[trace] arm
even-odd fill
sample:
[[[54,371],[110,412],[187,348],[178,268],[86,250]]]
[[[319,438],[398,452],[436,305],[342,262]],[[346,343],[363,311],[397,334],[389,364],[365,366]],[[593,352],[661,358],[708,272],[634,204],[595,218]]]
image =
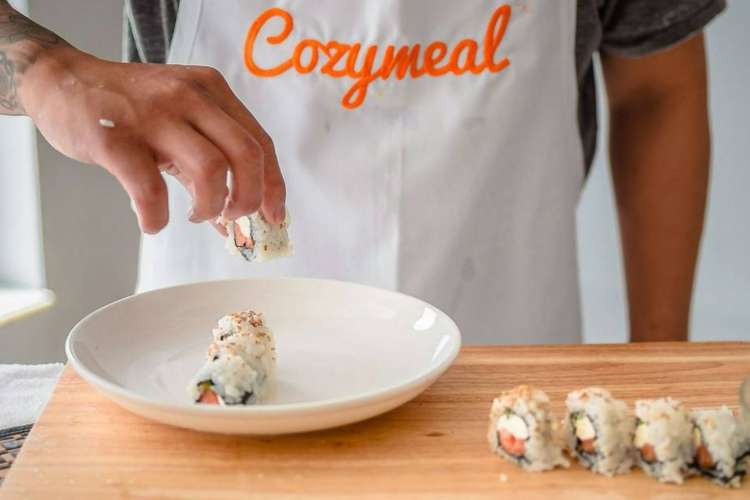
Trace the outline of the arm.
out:
[[[269,222],[282,222],[284,213],[285,187],[271,140],[252,115],[233,93],[219,72],[211,68],[162,65],[116,63],[99,59],[76,49],[57,36],[17,12],[4,0],[0,0],[0,114],[29,116],[51,145],[64,154],[82,162],[98,164],[115,176],[134,202],[141,227],[146,232],[157,232],[168,222],[167,193],[161,170],[174,175],[193,196],[190,220],[196,222],[211,220],[221,214],[230,219],[262,209]],[[232,178],[230,191],[227,186],[227,174]]]
[[[56,48],[70,48],[68,44],[58,36],[39,26],[12,9],[6,1],[0,1],[0,113],[8,115],[21,115],[25,113],[17,91],[22,85],[25,73],[45,50],[51,52]]]
[[[687,340],[688,334],[689,314],[696,263],[702,231],[709,175],[710,140],[707,103],[706,62],[702,34],[658,54],[635,59],[603,54],[602,61],[609,101],[610,123],[610,159],[618,212],[627,283],[631,341]]]

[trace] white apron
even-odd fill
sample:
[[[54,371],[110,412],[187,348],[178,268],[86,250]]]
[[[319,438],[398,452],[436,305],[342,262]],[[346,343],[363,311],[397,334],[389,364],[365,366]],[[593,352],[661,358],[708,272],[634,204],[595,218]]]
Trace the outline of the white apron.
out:
[[[567,343],[581,340],[575,244],[575,210],[583,176],[583,162],[577,124],[574,49],[576,0],[502,1],[472,0],[350,0],[222,1],[182,0],[169,62],[216,67],[273,138],[286,180],[294,257],[255,265],[227,253],[219,236],[208,224],[194,225],[186,221],[190,197],[173,179],[169,179],[171,222],[159,235],[143,237],[139,270],[139,291],[194,281],[255,276],[308,276],[352,281],[403,291],[435,304],[456,319],[467,343]]]

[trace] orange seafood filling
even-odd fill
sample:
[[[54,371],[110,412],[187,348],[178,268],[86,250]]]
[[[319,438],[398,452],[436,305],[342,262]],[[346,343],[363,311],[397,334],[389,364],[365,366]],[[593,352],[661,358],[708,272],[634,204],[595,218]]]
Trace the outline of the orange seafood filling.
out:
[[[525,439],[518,438],[508,431],[504,430],[498,430],[498,440],[502,448],[508,453],[514,456],[523,456],[525,452]]]
[[[656,461],[657,459],[655,450],[653,446],[649,444],[646,444],[641,447],[639,451],[644,461],[651,463]]]
[[[595,440],[595,439],[591,438],[593,439],[581,440],[579,442],[579,446],[583,451],[587,453],[592,454],[596,453]]]
[[[244,235],[238,223],[233,223],[234,240],[236,246],[250,249],[254,247],[254,243],[252,239]]]
[[[206,404],[210,404],[219,405],[219,400],[218,395],[211,389],[205,389],[201,394],[198,400],[198,403]]]

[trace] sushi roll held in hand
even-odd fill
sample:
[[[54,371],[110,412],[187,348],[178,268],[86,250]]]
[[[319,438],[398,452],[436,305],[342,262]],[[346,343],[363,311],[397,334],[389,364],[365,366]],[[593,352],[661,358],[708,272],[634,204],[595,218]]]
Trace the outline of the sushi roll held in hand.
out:
[[[272,224],[267,222],[260,212],[230,220],[221,219],[217,221],[227,229],[226,248],[233,255],[242,255],[244,259],[250,262],[262,262],[281,257],[292,255],[292,248],[289,240],[288,229],[290,222],[289,212],[287,208],[285,219],[281,224]]]
[[[685,478],[693,474],[690,465],[695,454],[695,447],[693,437],[693,424],[687,411],[680,402],[671,398],[664,398],[653,400],[641,400],[636,402],[636,425],[634,443],[637,449],[638,463],[645,472],[663,482],[682,484]]]
[[[549,399],[543,391],[522,385],[508,391],[504,392],[493,401],[490,414],[488,436],[491,451],[508,460],[514,462],[527,471],[542,471],[552,469],[558,466],[568,467],[569,463],[562,454],[562,447],[555,440],[555,425],[550,414]]]
[[[571,392],[566,399],[567,412],[565,422],[566,433],[571,454],[576,457],[581,464],[595,472],[609,476],[626,473],[632,468],[634,461],[633,435],[635,426],[635,419],[629,415],[627,405],[622,401],[614,399],[608,391],[598,388],[588,388]]]
[[[739,488],[750,458],[750,445],[747,441],[747,426],[740,420],[736,418],[730,409],[724,406],[718,409],[705,409],[693,411],[691,415],[694,426],[693,435],[695,454],[692,466],[697,472],[722,486]]]

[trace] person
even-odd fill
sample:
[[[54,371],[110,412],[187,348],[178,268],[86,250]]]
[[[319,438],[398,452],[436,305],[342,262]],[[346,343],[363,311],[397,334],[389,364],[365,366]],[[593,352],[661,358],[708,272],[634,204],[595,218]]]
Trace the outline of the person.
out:
[[[0,1],[0,107],[5,114],[27,114],[54,148],[77,160],[100,165],[117,178],[133,201],[143,233],[138,290],[208,279],[290,275],[347,280],[399,290],[424,298],[454,316],[469,342],[558,343],[581,340],[575,241],[575,208],[595,148],[596,120],[593,57],[600,53],[610,116],[610,155],[627,278],[631,340],[686,340],[693,280],[704,215],[710,153],[703,27],[726,7],[723,0],[562,0],[558,1],[336,0],[277,2],[258,0],[217,4],[196,0],[156,2],[126,1],[128,54],[140,63],[106,62],[78,50]],[[296,255],[260,266],[227,255],[209,224],[220,215],[230,219],[259,210],[271,222],[280,222],[288,206]]]

